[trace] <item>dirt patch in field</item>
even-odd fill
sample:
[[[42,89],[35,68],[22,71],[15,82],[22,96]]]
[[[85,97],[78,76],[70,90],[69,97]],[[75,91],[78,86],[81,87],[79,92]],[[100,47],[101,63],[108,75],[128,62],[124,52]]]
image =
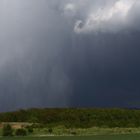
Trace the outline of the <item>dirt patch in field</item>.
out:
[[[4,128],[2,127],[6,124],[10,124],[12,127],[13,128],[15,129],[24,128],[27,126],[33,125],[31,124],[33,123],[29,123],[15,122],[3,122],[5,123],[0,123],[0,128]]]

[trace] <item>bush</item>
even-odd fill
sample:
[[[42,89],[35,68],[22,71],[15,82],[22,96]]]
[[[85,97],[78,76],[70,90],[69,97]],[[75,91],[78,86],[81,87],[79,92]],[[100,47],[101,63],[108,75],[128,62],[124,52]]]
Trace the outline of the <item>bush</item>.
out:
[[[33,128],[29,126],[30,127],[27,127],[28,134],[29,133],[33,133]]]
[[[76,135],[77,133],[74,131],[71,132],[72,135]]]
[[[54,131],[53,130],[52,128],[49,128],[48,131],[50,134]]]
[[[26,130],[24,129],[17,129],[15,133],[16,136],[26,136],[27,134]]]
[[[12,125],[7,124],[5,126],[4,124],[3,131],[3,136],[13,136],[13,130],[11,126]]]

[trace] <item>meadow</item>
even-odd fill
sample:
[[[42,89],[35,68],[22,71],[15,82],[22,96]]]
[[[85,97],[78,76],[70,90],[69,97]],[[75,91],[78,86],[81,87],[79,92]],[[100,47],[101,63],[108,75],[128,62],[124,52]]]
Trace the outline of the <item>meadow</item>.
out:
[[[138,140],[140,139],[140,135],[110,135],[110,136],[108,135],[106,136],[86,136],[88,137],[84,136],[79,136],[78,138],[78,136],[62,137],[9,137],[11,138],[7,137],[4,137],[0,138],[2,140]]]

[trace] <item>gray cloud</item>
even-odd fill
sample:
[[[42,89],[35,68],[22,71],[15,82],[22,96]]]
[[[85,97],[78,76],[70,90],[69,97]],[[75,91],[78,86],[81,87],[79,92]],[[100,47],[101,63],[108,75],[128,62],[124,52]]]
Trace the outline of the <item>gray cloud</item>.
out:
[[[0,0],[0,18],[1,22],[0,27],[0,100],[1,103],[0,108],[1,111],[12,110],[19,108],[36,107],[44,107],[89,106],[118,106],[122,107],[129,106],[135,106],[135,102],[140,98],[138,94],[140,90],[139,87],[140,78],[139,71],[140,69],[139,64],[140,60],[139,53],[139,47],[140,43],[139,38],[139,2],[132,4],[133,0],[127,1],[123,0],[121,1],[129,4],[127,5],[123,4],[119,6],[115,6],[118,1],[114,0],[100,0],[96,1],[90,0],[40,0],[42,1],[34,0]],[[113,7],[117,7],[114,14],[110,17],[110,11],[113,11]],[[98,20],[96,26],[92,18]],[[130,4],[130,8],[126,7]],[[125,19],[123,14],[126,14]]]
[[[73,2],[75,1],[73,1],[70,3],[65,4],[64,9],[64,13],[71,13],[75,19],[74,27],[74,31],[77,33],[81,33],[98,32],[115,32],[123,30],[129,30],[130,28],[134,28],[138,22],[139,21],[135,20],[140,18],[139,14],[139,10],[140,4],[138,0],[121,0],[97,1],[93,1],[89,0],[87,3],[82,1]],[[139,27],[137,27],[137,30],[139,30]],[[77,12],[77,16],[76,14]]]

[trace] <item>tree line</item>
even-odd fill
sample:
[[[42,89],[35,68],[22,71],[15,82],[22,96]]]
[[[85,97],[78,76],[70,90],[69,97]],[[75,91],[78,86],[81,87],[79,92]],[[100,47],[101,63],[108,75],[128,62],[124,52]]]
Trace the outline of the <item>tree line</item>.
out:
[[[130,109],[95,109],[97,108],[91,109],[82,109],[76,108],[56,109],[37,109],[33,108],[35,109],[21,110],[20,110],[13,112],[0,113],[0,122],[30,122],[36,124],[40,124],[40,127],[49,126],[53,127],[54,126],[62,125],[68,128],[81,128],[100,127],[140,127],[140,110]]]

